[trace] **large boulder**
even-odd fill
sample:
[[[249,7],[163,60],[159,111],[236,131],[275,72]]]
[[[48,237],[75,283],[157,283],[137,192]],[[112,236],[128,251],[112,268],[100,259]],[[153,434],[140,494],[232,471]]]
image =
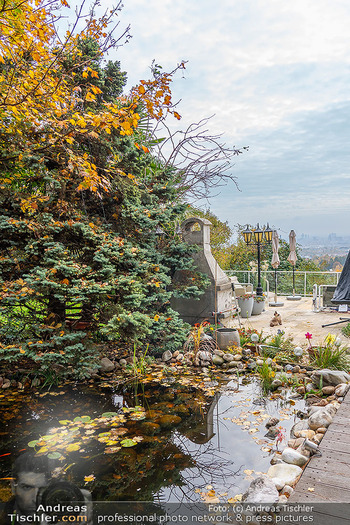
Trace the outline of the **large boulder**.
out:
[[[287,464],[286,462],[281,464],[276,464],[270,467],[267,474],[272,480],[276,486],[277,490],[281,490],[285,485],[291,486],[295,484],[298,478],[302,472],[302,468],[296,465]]]
[[[311,415],[308,420],[309,425],[310,429],[315,430],[316,430],[321,427],[328,428],[328,427],[331,423],[333,419],[333,417],[330,413],[330,412],[326,410],[326,406],[325,408],[322,408]]]
[[[311,406],[308,410],[308,415],[309,417],[318,412],[321,410],[328,413],[333,417],[336,414],[337,410],[337,409],[340,405],[337,403],[335,404],[331,403],[324,407],[322,407],[315,405]]]
[[[282,455],[282,460],[288,464],[297,465],[301,467],[308,461],[308,458],[304,456],[292,448],[287,447],[283,450]]]
[[[322,384],[322,387],[327,386],[336,386],[342,383],[348,383],[350,380],[350,375],[343,371],[326,369],[318,370],[313,373],[311,377],[313,385],[319,389]]]
[[[278,503],[279,494],[276,488],[275,484],[268,476],[262,476],[255,479],[250,485],[248,489],[244,494],[241,501],[258,504],[261,503]]]
[[[101,359],[100,364],[100,372],[103,373],[107,373],[112,371],[115,369],[115,365],[114,364],[111,360],[106,357],[105,357]]]

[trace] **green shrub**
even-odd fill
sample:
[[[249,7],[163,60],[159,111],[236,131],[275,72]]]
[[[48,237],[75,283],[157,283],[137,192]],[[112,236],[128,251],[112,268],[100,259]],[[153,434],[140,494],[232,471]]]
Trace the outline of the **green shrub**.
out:
[[[350,338],[350,323],[347,323],[346,326],[343,327],[341,331],[342,331],[342,333],[345,337]]]

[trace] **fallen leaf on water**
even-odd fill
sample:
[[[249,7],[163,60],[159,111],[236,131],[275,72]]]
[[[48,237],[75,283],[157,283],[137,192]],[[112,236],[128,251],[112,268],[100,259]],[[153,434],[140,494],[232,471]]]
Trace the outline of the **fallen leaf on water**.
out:
[[[80,448],[80,444],[71,444],[67,446],[66,449],[67,452],[78,451]]]
[[[95,476],[92,474],[84,477],[84,482],[87,483],[95,480]]]
[[[122,447],[114,446],[112,447],[108,447],[103,451],[107,454],[112,454],[118,452],[121,448]]]
[[[240,502],[242,499],[243,495],[242,494],[238,494],[232,498],[227,499],[228,503],[233,503]]]

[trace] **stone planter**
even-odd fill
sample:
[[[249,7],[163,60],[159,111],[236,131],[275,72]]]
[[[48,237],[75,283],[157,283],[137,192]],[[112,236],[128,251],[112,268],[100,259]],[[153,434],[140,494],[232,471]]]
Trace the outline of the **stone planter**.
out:
[[[254,297],[253,309],[252,310],[252,315],[259,315],[263,312],[265,304],[265,300],[261,301],[257,301]]]
[[[240,346],[240,338],[238,330],[234,328],[218,328],[216,332],[217,340],[218,345],[221,350],[225,350],[229,347],[236,346]]]
[[[253,308],[254,302],[254,297],[252,296],[248,298],[241,297],[237,297],[237,301],[239,306],[241,310],[240,316],[243,318],[247,318],[251,316]]]

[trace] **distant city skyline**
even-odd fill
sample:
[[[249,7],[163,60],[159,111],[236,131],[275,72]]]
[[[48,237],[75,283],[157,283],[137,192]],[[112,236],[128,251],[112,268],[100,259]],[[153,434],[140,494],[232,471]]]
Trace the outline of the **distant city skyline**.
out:
[[[222,220],[228,220],[230,225],[250,223],[269,223],[279,229],[284,236],[293,228],[298,236],[303,232],[312,235],[327,235],[329,231],[342,235],[350,234],[350,186],[349,182],[350,158],[350,41],[348,31],[350,24],[350,8],[347,0],[296,0],[289,2],[254,0],[221,0],[218,4],[208,0],[197,2],[162,0],[128,0],[120,14],[121,28],[130,23],[133,37],[128,44],[118,49],[109,58],[121,60],[121,68],[127,72],[129,88],[150,75],[149,67],[153,59],[168,72],[183,60],[188,60],[183,77],[179,73],[172,83],[174,100],[182,99],[177,109],[182,116],[180,123],[169,121],[172,126],[179,125],[184,129],[191,123],[215,114],[208,127],[210,133],[223,133],[223,140],[230,146],[249,146],[249,150],[237,157],[232,173],[236,176],[240,191],[232,183],[220,189],[220,194],[210,199],[210,208]]]

